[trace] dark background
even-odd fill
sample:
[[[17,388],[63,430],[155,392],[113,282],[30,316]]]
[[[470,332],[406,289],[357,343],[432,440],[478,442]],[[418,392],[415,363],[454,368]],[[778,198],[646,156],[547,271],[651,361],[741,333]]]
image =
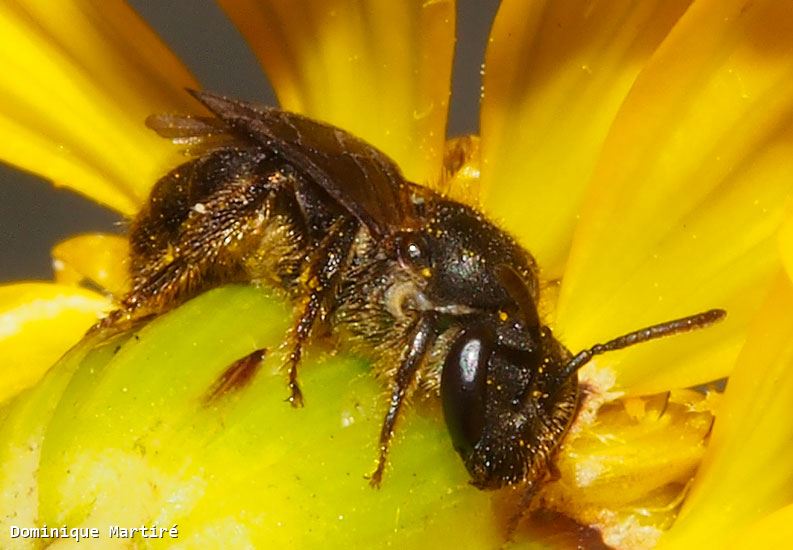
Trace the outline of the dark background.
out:
[[[21,279],[50,279],[51,273],[49,250],[57,242],[77,233],[95,231],[120,231],[118,215],[68,191],[55,189],[45,181],[0,163],[0,283]],[[275,105],[275,97],[253,54],[231,23],[212,0],[130,0],[130,2],[182,59],[205,88],[234,96]],[[481,81],[480,71],[488,33],[499,0],[458,0],[457,38],[449,128],[449,135],[476,132],[478,127],[478,106]]]

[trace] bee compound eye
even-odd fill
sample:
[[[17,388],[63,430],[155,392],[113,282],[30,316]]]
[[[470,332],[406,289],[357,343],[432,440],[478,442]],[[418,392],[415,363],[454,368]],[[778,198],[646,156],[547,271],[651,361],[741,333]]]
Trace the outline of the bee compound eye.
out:
[[[495,331],[485,326],[476,326],[465,329],[456,339],[450,348],[445,360],[441,376],[441,393],[444,418],[454,446],[464,460],[470,455],[477,442],[482,438],[485,422],[485,399],[488,365],[496,340]]]

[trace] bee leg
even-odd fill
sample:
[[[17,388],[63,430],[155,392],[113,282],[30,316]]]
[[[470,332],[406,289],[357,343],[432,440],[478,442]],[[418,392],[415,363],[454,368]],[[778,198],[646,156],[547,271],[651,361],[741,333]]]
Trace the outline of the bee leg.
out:
[[[297,371],[302,355],[302,347],[309,336],[324,302],[334,294],[341,273],[348,262],[350,252],[357,228],[357,222],[351,218],[344,218],[332,226],[328,234],[318,246],[307,261],[307,268],[301,278],[304,285],[307,289],[307,293],[301,302],[301,313],[291,334],[291,350],[287,360],[290,396],[288,400],[294,407],[303,406],[303,397],[297,381]]]
[[[385,467],[388,451],[393,435],[396,421],[406,397],[407,392],[415,377],[416,372],[435,337],[435,316],[430,313],[421,316],[410,334],[410,344],[403,357],[394,378],[389,406],[381,430],[379,440],[379,455],[377,467],[370,477],[370,486],[379,487]]]
[[[561,472],[555,462],[551,460],[547,462],[547,482],[554,482],[560,480],[562,476]]]
[[[514,535],[521,521],[524,520],[531,511],[530,506],[537,492],[537,485],[533,482],[529,481],[523,491],[517,509],[511,515],[506,523],[504,535],[507,541],[512,541]]]

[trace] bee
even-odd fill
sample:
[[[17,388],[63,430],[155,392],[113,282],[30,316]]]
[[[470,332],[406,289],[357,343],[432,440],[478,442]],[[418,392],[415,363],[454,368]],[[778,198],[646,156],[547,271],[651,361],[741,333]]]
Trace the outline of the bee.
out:
[[[191,92],[212,116],[153,115],[146,123],[160,135],[187,146],[192,158],[160,179],[129,229],[131,290],[100,326],[113,327],[162,313],[212,287],[239,281],[273,285],[289,293],[297,311],[287,344],[288,399],[295,407],[304,404],[297,377],[303,349],[318,325],[325,322],[365,349],[375,362],[375,370],[388,381],[390,396],[379,436],[377,464],[369,482],[380,485],[394,431],[407,400],[417,392],[441,398],[450,438],[476,487],[488,490],[521,483],[531,492],[548,476],[555,452],[576,415],[581,399],[576,371],[595,355],[655,338],[707,326],[725,315],[723,310],[713,310],[636,331],[573,355],[554,336],[538,315],[539,285],[537,264],[529,252],[476,209],[406,180],[395,163],[374,147],[336,127],[294,114],[205,92]]]

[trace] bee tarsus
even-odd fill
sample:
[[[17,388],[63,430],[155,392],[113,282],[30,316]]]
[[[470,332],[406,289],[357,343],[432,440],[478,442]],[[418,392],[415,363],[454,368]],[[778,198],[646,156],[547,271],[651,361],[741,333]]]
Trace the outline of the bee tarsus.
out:
[[[391,395],[387,412],[381,430],[379,440],[379,453],[377,467],[370,477],[370,484],[376,487],[380,485],[386,464],[388,452],[394,432],[396,422],[405,400],[408,391],[415,380],[415,376],[435,336],[435,325],[438,316],[430,312],[422,315],[417,321],[408,338],[408,345],[392,381]]]

